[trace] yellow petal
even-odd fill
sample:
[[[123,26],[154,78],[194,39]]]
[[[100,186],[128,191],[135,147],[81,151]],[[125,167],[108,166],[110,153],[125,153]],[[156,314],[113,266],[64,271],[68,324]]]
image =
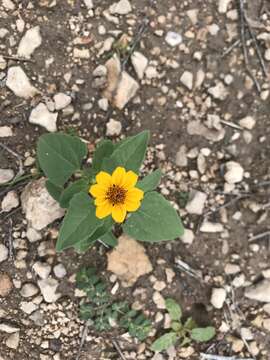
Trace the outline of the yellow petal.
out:
[[[141,190],[137,188],[133,188],[129,190],[128,191],[126,198],[126,201],[138,202],[139,201],[143,198],[144,194],[145,193]]]
[[[106,188],[105,187],[98,184],[97,184],[90,186],[89,193],[94,197],[105,197],[106,192]]]
[[[103,171],[99,172],[96,176],[96,182],[100,185],[108,187],[111,183],[111,175]]]
[[[125,178],[126,172],[124,168],[122,167],[117,167],[114,171],[112,175],[112,183],[116,185],[123,185]]]
[[[116,205],[112,207],[112,216],[115,221],[119,223],[122,223],[124,220],[126,216],[126,207],[123,205]]]
[[[97,206],[96,209],[96,217],[100,219],[104,218],[105,217],[106,217],[111,214],[112,210],[112,205],[107,202],[101,205],[102,206]]]
[[[124,183],[124,187],[127,189],[129,189],[135,186],[137,182],[138,178],[138,175],[136,174],[132,171],[128,171],[126,174],[125,182]]]
[[[141,206],[141,202],[139,200],[138,202],[134,201],[126,201],[125,203],[127,211],[132,212],[136,211]]]
[[[94,203],[96,206],[100,206],[104,204],[105,203],[107,203],[107,201],[105,197],[99,197],[95,199]]]

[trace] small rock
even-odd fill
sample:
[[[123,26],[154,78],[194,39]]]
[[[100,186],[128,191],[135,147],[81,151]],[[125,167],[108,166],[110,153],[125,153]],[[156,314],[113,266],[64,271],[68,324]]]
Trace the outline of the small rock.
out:
[[[98,65],[100,66],[97,66],[93,72],[93,76],[96,77],[103,77],[107,76],[108,71],[106,66],[102,65]]]
[[[148,59],[141,53],[136,51],[132,54],[131,59],[131,61],[135,71],[139,79],[143,79],[145,72],[146,69],[148,65]]]
[[[192,90],[193,86],[193,75],[192,73],[188,71],[184,71],[184,72],[181,77],[180,79],[181,83],[185,86],[190,90]]]
[[[117,3],[115,3],[110,6],[109,10],[111,14],[114,14],[125,15],[132,11],[132,8],[130,2],[127,0],[121,0]]]
[[[122,110],[129,101],[134,97],[136,93],[139,88],[139,85],[128,73],[124,71],[121,74],[121,67],[119,58],[116,55],[106,62],[106,67],[108,72],[107,79],[107,85],[102,94],[102,96],[106,98],[111,101],[114,106],[121,110]]]
[[[217,309],[221,309],[222,308],[226,298],[226,293],[225,289],[221,288],[214,288],[212,291],[211,299],[210,301],[213,306]]]
[[[245,294],[246,297],[253,300],[257,300],[257,301],[270,303],[270,279],[263,279],[263,280],[258,283],[258,284],[251,286],[250,287],[246,289]]]
[[[244,342],[240,339],[234,338],[232,344],[232,351],[236,353],[240,353],[243,349],[245,345],[244,346]]]
[[[18,56],[24,57],[26,58],[30,58],[33,53],[37,47],[38,48],[41,44],[42,40],[40,33],[40,26],[36,26],[26,31],[25,35],[24,35],[19,44],[18,50],[17,52]]]
[[[19,206],[19,201],[17,193],[13,190],[14,191],[9,191],[5,197],[4,196],[3,200],[1,204],[1,207],[3,212],[8,212],[15,208]]]
[[[21,198],[21,202],[23,211],[28,222],[28,226],[36,230],[41,230],[51,223],[57,219],[61,218],[64,214],[65,210],[61,208],[57,202],[50,196],[45,186],[46,180],[45,178],[40,178],[40,179],[30,182],[25,188],[22,193]]]
[[[6,137],[14,136],[13,135],[12,129],[8,126],[1,126],[0,129],[0,136],[1,138]],[[0,61],[1,63],[1,58]]]
[[[210,141],[217,142],[223,139],[225,135],[225,131],[223,128],[217,129],[209,129],[200,122],[200,120],[192,120],[194,121],[189,121],[187,127],[187,131],[189,135],[196,135],[205,137],[206,139]]]
[[[89,59],[90,57],[90,53],[89,49],[84,48],[80,49],[78,48],[74,48],[73,52],[73,56],[74,58],[85,59]]]
[[[154,79],[158,77],[158,72],[156,67],[154,66],[148,66],[145,71],[146,78],[152,80],[150,79]]]
[[[59,284],[58,281],[52,278],[47,278],[49,279],[40,280],[38,281],[38,285],[43,296],[45,301],[48,303],[53,303],[57,301],[61,296],[61,294],[57,293],[57,288]]]
[[[189,245],[193,243],[194,238],[194,234],[192,230],[184,228],[184,233],[180,238],[183,243]]]
[[[13,287],[13,285],[12,281],[9,276],[9,275],[4,273],[0,273],[0,297],[4,297],[8,296],[11,291]],[[1,248],[0,250],[1,252]]]
[[[31,297],[37,294],[38,293],[38,289],[34,284],[30,283],[25,283],[22,287],[20,291],[21,296],[26,298]]]
[[[58,113],[54,113],[50,112],[45,104],[41,103],[39,103],[31,112],[29,119],[29,122],[33,124],[39,125],[45,128],[50,132],[55,132],[57,131],[56,120],[57,122]]]
[[[182,43],[182,36],[178,33],[171,31],[169,31],[166,35],[165,39],[166,43],[172,47],[174,47]]]
[[[98,100],[98,105],[100,109],[106,112],[108,110],[109,104],[107,99],[106,98],[102,98]]]
[[[240,164],[234,161],[230,161],[225,164],[225,171],[224,178],[226,182],[230,184],[234,184],[242,181],[243,179],[244,174],[244,170]]]
[[[0,185],[4,184],[12,180],[13,179],[15,175],[13,170],[11,169],[0,169]]]
[[[204,221],[200,228],[200,230],[201,232],[212,233],[222,232],[224,229],[223,225],[220,223],[215,223],[207,221]]]
[[[201,215],[203,212],[206,200],[207,200],[207,195],[204,193],[199,191],[193,190],[192,190],[189,195],[189,199],[187,205],[186,204],[186,209],[188,213],[193,214]]]
[[[66,276],[67,272],[63,264],[59,263],[60,264],[55,265],[53,269],[53,271],[56,277],[60,279],[64,278]]]
[[[94,0],[83,0],[85,5],[87,9],[93,9],[94,8],[93,1]]]
[[[11,334],[14,333],[18,332],[21,329],[19,328],[8,324],[2,323],[0,323],[0,331]]]
[[[49,264],[38,261],[33,265],[33,269],[38,276],[42,279],[47,279],[51,271],[51,266]]]
[[[2,5],[3,5],[5,9],[9,10],[13,10],[15,9],[15,5],[12,0],[2,0]]]
[[[36,311],[29,316],[29,317],[35,324],[35,325],[39,326],[43,326],[45,321],[44,320],[44,315],[42,314],[40,310],[38,310]]]
[[[245,328],[243,326],[240,330],[241,337],[245,340],[248,341],[250,341],[254,339],[254,337],[250,329],[249,328]]]
[[[61,110],[65,108],[70,104],[72,100],[70,96],[63,93],[56,93],[53,98],[55,103],[55,110]]]
[[[6,84],[6,85],[16,96],[27,99],[33,97],[39,93],[39,92],[36,88],[32,86],[27,76],[23,70],[20,66],[13,66],[8,69]]]
[[[156,281],[153,286],[154,290],[159,291],[159,292],[165,289],[166,287],[166,283],[163,281]]]
[[[182,145],[178,151],[176,155],[176,157],[175,162],[177,166],[182,167],[186,167],[188,165],[187,150],[187,149],[185,145]]]
[[[270,48],[268,48],[265,52],[264,56],[265,60],[270,61]]]
[[[7,62],[3,56],[1,54],[0,57],[0,70],[5,70],[7,66]]]
[[[240,266],[236,264],[227,263],[224,269],[224,270],[227,275],[232,275],[240,272],[241,270]]]
[[[18,348],[20,339],[20,335],[19,332],[16,332],[12,334],[7,338],[6,342],[6,346],[9,348],[16,350]]]
[[[7,247],[5,245],[1,244],[0,245],[0,263],[8,259],[9,252]]]
[[[233,1],[231,0],[219,0],[218,9],[219,13],[223,14],[227,13],[229,4]]]
[[[32,302],[28,302],[23,301],[20,305],[20,309],[24,312],[29,315],[38,309],[38,306]]]
[[[42,236],[41,236],[40,232],[39,232],[34,229],[30,227],[27,230],[26,235],[27,239],[31,242],[35,242],[41,240]]]
[[[219,82],[217,85],[208,89],[208,93],[215,99],[220,100],[222,101],[226,99],[228,95],[228,92],[226,88],[223,84],[224,83]]]
[[[107,269],[117,275],[117,276],[123,283],[123,287],[132,286],[136,282],[139,277],[148,273],[152,271],[152,266],[149,259],[146,254],[144,247],[135,240],[130,237],[126,235],[122,235],[118,240],[118,245],[107,255],[108,259],[108,264]]]
[[[120,121],[117,121],[113,119],[110,119],[108,123],[106,125],[106,135],[109,136],[116,136],[120,134],[122,129],[122,125]]]
[[[251,130],[253,129],[256,123],[256,120],[251,116],[246,116],[246,117],[240,120],[239,122],[240,126],[246,129]]]
[[[166,308],[165,301],[164,297],[159,293],[161,292],[155,291],[153,295],[153,301],[156,305],[158,309],[164,309]]]

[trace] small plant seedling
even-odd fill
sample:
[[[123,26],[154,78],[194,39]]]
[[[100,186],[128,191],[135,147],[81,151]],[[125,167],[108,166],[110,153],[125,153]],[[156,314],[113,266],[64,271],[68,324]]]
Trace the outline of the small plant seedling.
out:
[[[69,134],[59,133],[44,134],[38,139],[37,154],[38,162],[41,169],[47,178],[46,187],[51,196],[67,211],[62,224],[56,246],[57,252],[72,247],[79,252],[84,252],[98,240],[111,246],[115,244],[116,240],[113,234],[114,226],[120,224],[124,233],[140,241],[151,242],[158,242],[168,240],[173,240],[183,235],[184,229],[180,218],[173,206],[160,194],[155,190],[159,184],[162,174],[159,168],[142,179],[139,179],[139,170],[144,160],[149,139],[149,131],[144,131],[115,143],[110,140],[103,140],[99,142],[91,160],[91,166],[82,164],[88,155],[87,145],[78,137]]]
[[[182,324],[182,311],[180,306],[173,299],[169,298],[166,301],[166,308],[168,312],[171,319],[171,327],[169,331],[160,337],[152,343],[151,350],[156,352],[160,352],[165,350],[179,342],[180,342],[180,346],[186,345],[193,341],[200,342],[207,342],[215,336],[215,330],[212,326],[204,327],[198,327],[194,320],[190,317]]]
[[[91,326],[100,332],[109,330],[115,327],[121,328],[129,332],[130,336],[135,337],[142,341],[147,337],[151,329],[151,321],[145,317],[145,315],[141,312],[131,309],[129,305],[126,301],[113,301],[112,297],[109,291],[108,291],[106,282],[97,275],[95,269],[91,268],[82,268],[77,274],[76,281],[77,287],[82,290],[87,294],[87,302],[80,304],[80,317],[82,320],[89,321]]]

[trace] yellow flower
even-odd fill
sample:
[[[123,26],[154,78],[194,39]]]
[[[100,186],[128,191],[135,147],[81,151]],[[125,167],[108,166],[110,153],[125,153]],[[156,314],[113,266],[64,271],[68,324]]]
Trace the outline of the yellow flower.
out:
[[[134,212],[140,207],[144,192],[135,186],[139,177],[132,171],[127,171],[122,167],[117,167],[111,175],[103,171],[99,172],[96,177],[96,183],[90,187],[89,192],[95,199],[96,213],[97,218],[101,219],[111,215],[114,220],[119,223],[122,223],[125,219],[127,212]]]

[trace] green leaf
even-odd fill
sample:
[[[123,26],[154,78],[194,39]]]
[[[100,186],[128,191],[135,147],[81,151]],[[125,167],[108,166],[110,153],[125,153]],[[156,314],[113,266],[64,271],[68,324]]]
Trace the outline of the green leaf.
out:
[[[103,140],[99,142],[96,149],[94,153],[92,165],[96,172],[100,171],[100,170],[102,166],[103,159],[106,158],[110,157],[114,150],[114,146],[113,143],[109,140]]]
[[[87,147],[79,138],[60,133],[56,133],[54,134],[45,134],[40,137],[38,141],[37,154],[40,165],[45,174],[52,183],[61,187],[66,182],[75,171],[80,169],[81,163],[83,159],[87,154]]]
[[[118,244],[118,240],[110,230],[109,232],[108,232],[102,236],[100,238],[101,241],[107,245],[109,245],[109,246],[114,248]]]
[[[213,338],[215,335],[215,330],[214,328],[209,326],[210,327],[200,328],[196,328],[192,330],[190,335],[192,339],[198,342],[206,342]]]
[[[63,187],[62,186],[58,186],[52,183],[48,180],[46,182],[46,188],[48,192],[55,200],[59,202],[63,189]]]
[[[181,308],[177,302],[173,299],[169,298],[165,301],[166,308],[170,316],[171,320],[180,320],[182,316],[182,312]]]
[[[189,317],[186,321],[184,325],[184,328],[190,330],[195,329],[193,328],[197,327],[197,325],[195,321],[194,321],[192,317]]]
[[[98,239],[102,240],[105,235],[110,231],[114,223],[111,217],[108,217],[103,220],[103,222],[89,238],[80,242],[79,243],[74,245],[75,250],[80,253],[84,252],[95,243]]]
[[[127,170],[131,170],[138,173],[142,163],[144,160],[148,142],[149,140],[149,131],[144,131],[136,135],[131,137],[125,141],[119,146],[115,150],[110,158],[119,166],[123,166]]]
[[[162,173],[160,169],[158,169],[156,170],[141,180],[140,180],[136,186],[145,192],[151,191],[157,189],[155,188],[159,185],[161,177],[162,177]]]
[[[150,192],[145,194],[141,207],[135,212],[131,214],[131,215],[123,226],[123,229],[125,233],[138,240],[151,242],[155,242],[167,240],[172,240],[182,235],[183,235],[184,229],[180,218],[175,210],[167,200],[161,195],[156,192]]]
[[[69,204],[74,195],[80,192],[87,192],[89,187],[89,184],[87,180],[85,179],[80,179],[71,184],[65,189],[64,190],[60,198],[59,202],[61,207],[64,208],[68,208],[69,206]]]
[[[170,332],[165,334],[159,338],[152,344],[151,349],[151,350],[156,352],[160,352],[167,349],[171,346],[175,344],[177,340],[177,334],[174,332]]]
[[[101,169],[99,169],[109,173],[109,174],[113,174],[112,173],[117,166],[119,165],[118,162],[114,159],[110,157],[106,157],[108,158],[104,158],[102,162]]]
[[[178,332],[182,329],[182,325],[181,323],[177,321],[174,321],[171,323],[171,327],[173,331]]]
[[[95,207],[92,202],[90,197],[86,193],[82,193],[82,192],[75,195],[70,202],[70,206],[62,224],[56,246],[56,251],[61,251],[87,239],[91,236],[102,223],[102,221],[97,218],[95,214]]]

